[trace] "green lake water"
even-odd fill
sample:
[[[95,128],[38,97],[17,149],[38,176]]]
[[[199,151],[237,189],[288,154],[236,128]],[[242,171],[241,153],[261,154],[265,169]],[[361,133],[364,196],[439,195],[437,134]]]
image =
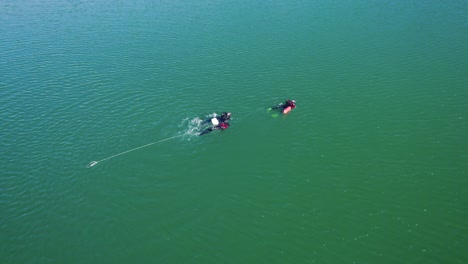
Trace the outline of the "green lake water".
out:
[[[2,0],[0,10],[0,263],[425,263],[468,263],[468,206],[468,6],[465,1],[376,1],[371,0],[299,1],[159,0],[155,1]],[[197,137],[198,122],[211,114],[232,111],[233,118],[229,129]],[[266,109],[289,98],[297,100],[297,107],[287,115],[274,118]],[[91,168],[85,167],[92,161],[101,161]]]

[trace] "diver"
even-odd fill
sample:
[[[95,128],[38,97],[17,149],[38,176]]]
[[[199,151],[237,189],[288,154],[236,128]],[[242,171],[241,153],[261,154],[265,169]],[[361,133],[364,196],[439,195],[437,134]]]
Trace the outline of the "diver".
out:
[[[206,129],[202,131],[199,135],[200,136],[208,133],[215,130],[223,130],[227,129],[230,125],[227,121],[223,122],[218,122],[220,123],[215,122],[214,123],[212,119],[213,125],[213,126]],[[212,118],[215,119],[217,118]]]
[[[220,115],[222,116],[216,117],[217,118],[219,122],[228,122],[231,118],[231,113],[229,112],[224,112]]]
[[[220,115],[215,114],[215,116],[204,120],[202,124],[206,124],[211,122],[214,126],[219,125],[216,123],[227,122],[232,118],[230,117],[232,117],[230,112],[224,112]]]
[[[271,110],[279,109],[283,112],[286,113],[293,109],[296,107],[296,101],[294,100],[289,100],[289,99],[284,102],[279,104],[276,106],[267,109],[270,111]],[[290,109],[286,112],[284,111],[289,108]]]

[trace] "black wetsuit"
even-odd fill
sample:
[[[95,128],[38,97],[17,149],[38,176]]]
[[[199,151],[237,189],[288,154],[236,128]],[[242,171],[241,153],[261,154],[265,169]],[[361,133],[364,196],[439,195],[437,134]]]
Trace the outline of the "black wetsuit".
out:
[[[222,116],[216,117],[217,118],[219,122],[226,122],[230,120],[231,118],[231,116],[226,112],[224,112],[220,115]]]
[[[228,122],[231,118],[231,117],[230,113],[226,112],[223,112],[222,114],[218,116],[218,115],[213,118],[216,118],[219,123],[218,125],[214,125],[202,131],[199,135],[203,135],[215,130],[223,130],[228,128],[230,124]],[[205,124],[212,123],[212,118],[208,118],[202,123]]]
[[[290,100],[286,100],[284,103],[280,103],[280,104],[271,108],[272,109],[281,109],[282,111],[288,107],[291,106],[291,108],[295,108],[295,102],[294,102]]]
[[[226,122],[228,122],[231,118],[231,117],[227,112],[223,112],[222,114],[218,116],[217,114],[214,118],[216,118],[217,119],[219,123]],[[202,124],[204,124],[211,123],[212,117],[205,119]]]
[[[225,122],[221,122],[219,125],[213,126],[206,129],[202,131],[199,135],[200,136],[208,133],[215,130],[223,130],[227,129],[230,125],[229,123]]]

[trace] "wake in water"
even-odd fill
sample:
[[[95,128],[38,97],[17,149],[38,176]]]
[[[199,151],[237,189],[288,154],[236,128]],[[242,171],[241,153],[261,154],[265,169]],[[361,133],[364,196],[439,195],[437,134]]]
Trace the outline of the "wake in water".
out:
[[[206,121],[218,116],[217,115],[216,113],[212,113],[202,118],[198,117],[192,118],[184,118],[179,126],[181,128],[186,128],[184,135],[193,136],[199,136],[202,131],[207,128],[211,126],[211,123]],[[192,139],[190,138],[190,136],[188,140]]]
[[[198,137],[203,130],[210,125],[206,120],[209,120],[217,115],[214,113],[209,115],[202,119],[198,117],[192,118],[184,118],[179,126],[181,128],[186,128],[182,131],[177,134],[177,135],[164,139],[146,144],[132,149],[121,152],[97,161],[91,161],[85,168],[91,168],[99,163],[127,153],[153,145],[179,137],[188,136],[188,140],[194,137]]]

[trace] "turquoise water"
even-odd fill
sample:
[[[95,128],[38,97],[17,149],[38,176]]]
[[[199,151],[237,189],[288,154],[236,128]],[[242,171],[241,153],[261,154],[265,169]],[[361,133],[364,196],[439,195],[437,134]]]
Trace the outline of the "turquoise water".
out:
[[[0,238],[0,263],[466,263],[468,186],[467,108],[468,7],[464,1],[207,1],[5,1],[0,2]],[[228,130],[197,137],[191,131],[199,129],[194,122],[210,114],[231,111],[234,117]],[[264,109],[288,98],[297,99],[297,108],[288,115],[274,118]],[[88,169],[85,165],[150,143],[154,144],[101,162]]]

